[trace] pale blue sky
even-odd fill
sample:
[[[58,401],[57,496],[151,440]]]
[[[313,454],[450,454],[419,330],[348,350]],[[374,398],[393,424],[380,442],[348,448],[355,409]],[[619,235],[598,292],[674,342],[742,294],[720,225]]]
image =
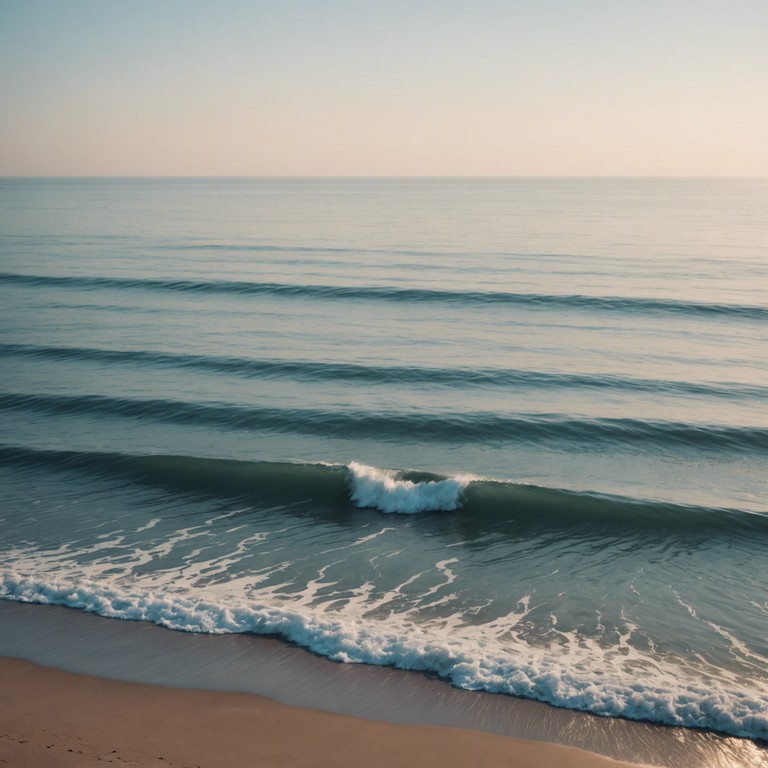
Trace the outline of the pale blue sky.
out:
[[[768,0],[619,0],[461,1],[261,0],[0,0],[0,175],[768,175]]]

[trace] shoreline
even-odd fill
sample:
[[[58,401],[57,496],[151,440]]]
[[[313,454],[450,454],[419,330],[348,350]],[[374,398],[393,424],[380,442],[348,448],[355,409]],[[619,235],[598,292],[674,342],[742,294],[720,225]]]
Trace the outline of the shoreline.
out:
[[[353,717],[408,729],[437,728],[442,732],[457,729],[474,734],[471,739],[498,738],[577,750],[630,764],[685,768],[735,765],[768,766],[768,751],[753,742],[700,731],[601,717],[502,695],[462,690],[424,674],[373,666],[335,663],[274,638],[246,635],[204,635],[171,631],[147,623],[108,619],[73,609],[0,600],[0,656],[13,657],[54,669],[95,678],[116,686],[141,684],[182,695],[196,689],[196,695],[260,697],[291,710],[312,711],[332,717]],[[34,706],[46,707],[44,698]]]
[[[38,767],[83,766],[109,762],[140,766],[196,766],[200,768],[238,768],[243,765],[340,766],[418,766],[448,768],[472,764],[481,767],[542,768],[553,765],[568,765],[574,768],[630,768],[630,763],[622,763],[571,747],[521,740],[464,729],[393,724],[289,706],[256,695],[170,688],[117,681],[51,669],[18,659],[0,658],[0,671],[4,684],[0,693],[0,762]]]

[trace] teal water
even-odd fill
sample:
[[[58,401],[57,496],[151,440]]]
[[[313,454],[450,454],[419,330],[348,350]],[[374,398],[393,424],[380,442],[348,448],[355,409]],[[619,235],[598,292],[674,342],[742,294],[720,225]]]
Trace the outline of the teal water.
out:
[[[5,180],[0,182],[0,595],[7,599],[58,604],[193,632],[275,633],[328,658],[430,671],[458,686],[524,696],[571,709],[768,739],[768,354],[768,182],[756,180],[213,180]]]

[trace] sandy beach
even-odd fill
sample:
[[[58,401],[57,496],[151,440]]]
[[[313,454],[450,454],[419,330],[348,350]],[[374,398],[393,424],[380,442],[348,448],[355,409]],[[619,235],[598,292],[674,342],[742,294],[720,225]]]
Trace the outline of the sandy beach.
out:
[[[114,681],[50,669],[21,660],[1,658],[0,673],[3,683],[0,693],[0,763],[12,766],[87,766],[110,762],[123,765],[227,768],[246,765],[277,766],[513,766],[523,768],[562,765],[578,768],[604,768],[627,765],[571,747],[515,739],[461,729],[397,725],[289,706],[255,695],[177,689]]]

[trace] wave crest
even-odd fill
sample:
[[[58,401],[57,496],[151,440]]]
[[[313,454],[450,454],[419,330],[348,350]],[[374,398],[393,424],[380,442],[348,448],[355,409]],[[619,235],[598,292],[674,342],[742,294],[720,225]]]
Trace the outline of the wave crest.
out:
[[[416,482],[406,479],[398,479],[396,472],[352,462],[348,465],[351,483],[351,499],[358,507],[373,508],[386,513],[411,514],[432,511],[451,511],[460,507],[461,493],[471,480],[471,476],[461,476],[440,480],[427,480]]]

